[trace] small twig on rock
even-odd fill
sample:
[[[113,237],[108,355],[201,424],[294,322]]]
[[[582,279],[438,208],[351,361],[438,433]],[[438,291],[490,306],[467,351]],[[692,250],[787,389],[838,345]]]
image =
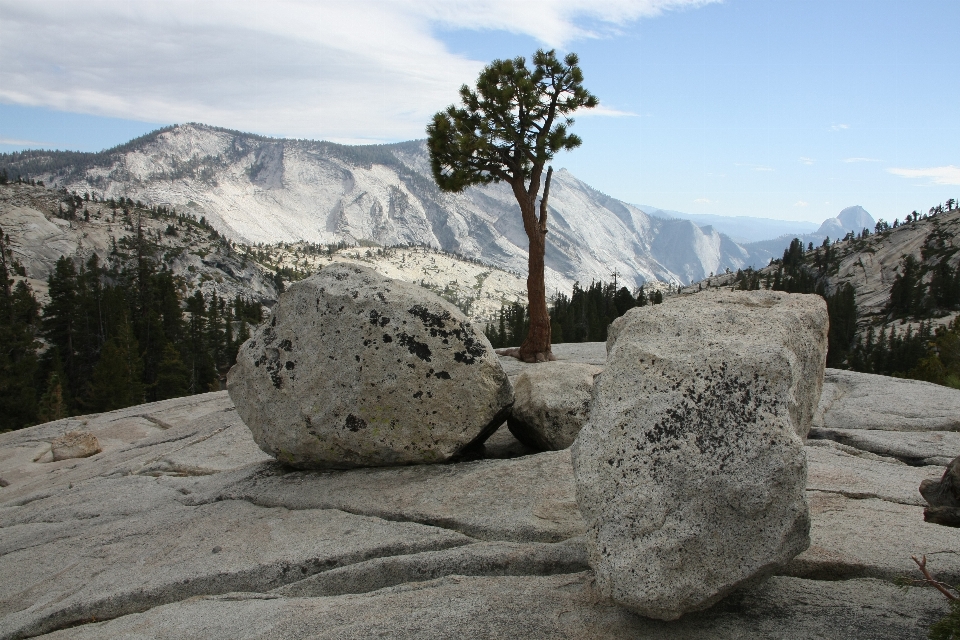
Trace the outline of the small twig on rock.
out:
[[[934,587],[950,600],[960,600],[960,597],[951,592],[952,587],[935,579],[926,568],[926,556],[922,555],[922,560],[918,560],[915,555],[910,558],[918,565],[919,569],[923,575],[926,583]]]

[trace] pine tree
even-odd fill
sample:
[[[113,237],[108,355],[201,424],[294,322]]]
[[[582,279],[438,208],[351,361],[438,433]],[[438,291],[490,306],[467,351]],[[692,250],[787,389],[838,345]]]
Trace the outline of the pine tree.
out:
[[[38,305],[28,285],[23,280],[12,288],[7,267],[10,252],[7,239],[0,228],[0,310],[0,391],[0,431],[20,428],[34,424],[37,418],[37,396],[36,392],[38,369],[37,346],[35,335],[38,322]]]
[[[211,297],[207,311],[206,342],[214,368],[219,372],[225,364],[226,356],[225,333],[220,300],[215,291]]]
[[[551,359],[551,322],[547,306],[544,279],[544,263],[552,167],[543,170],[556,153],[578,147],[581,139],[567,130],[574,123],[570,115],[578,109],[595,107],[599,101],[582,86],[583,78],[577,56],[571,52],[561,62],[554,51],[539,51],[533,56],[533,69],[528,68],[525,59],[495,60],[481,72],[474,90],[464,85],[460,92],[462,107],[451,106],[435,115],[427,130],[432,173],[441,190],[459,192],[472,185],[503,181],[509,183],[519,205],[523,226],[529,241],[528,280],[528,330],[517,356],[532,363],[539,358]]]
[[[209,352],[207,344],[207,334],[206,303],[202,293],[198,290],[194,295],[187,299],[186,309],[190,316],[187,328],[186,347],[186,358],[185,362],[190,372],[190,393],[203,393],[213,390],[214,384],[217,379],[215,367]]]
[[[190,372],[182,360],[179,352],[169,341],[164,347],[162,358],[159,365],[154,394],[157,400],[161,400],[188,395],[190,383]]]
[[[896,318],[914,314],[919,311],[924,292],[924,288],[921,281],[920,264],[911,254],[903,257],[900,270],[894,280],[890,294],[889,309]]]
[[[62,367],[60,371],[55,370],[50,372],[47,381],[46,390],[39,402],[38,422],[43,423],[61,419],[68,416],[67,404],[64,397],[62,379]]]
[[[94,370],[87,395],[91,406],[96,411],[102,412],[139,404],[144,401],[143,370],[143,363],[139,354],[138,345],[129,322],[123,322],[117,334],[105,343],[99,360]]]
[[[56,348],[63,365],[68,396],[77,397],[81,380],[76,345],[78,320],[80,315],[78,296],[77,272],[73,262],[65,257],[60,257],[48,281],[50,301],[44,308],[42,322],[43,334],[49,344]]]

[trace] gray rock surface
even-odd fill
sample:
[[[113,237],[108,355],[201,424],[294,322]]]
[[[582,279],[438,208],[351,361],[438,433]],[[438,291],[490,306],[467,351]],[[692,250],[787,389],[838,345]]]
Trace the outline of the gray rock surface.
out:
[[[281,296],[270,322],[260,326],[241,349],[228,377],[228,389],[239,413],[262,449],[287,465],[303,468],[343,468],[443,462],[452,458],[474,443],[480,444],[504,421],[513,397],[511,385],[487,339],[453,305],[417,285],[386,278],[369,269],[349,264],[332,264],[312,277],[294,284]]]
[[[269,459],[253,442],[249,431],[238,418],[226,391],[155,402],[110,412],[60,420],[0,435],[0,466],[2,475],[9,485],[3,493],[3,500],[15,500],[101,475],[113,473],[139,473],[145,468],[189,455],[200,463],[187,468],[169,467],[168,473],[174,475],[191,475],[211,473]],[[103,450],[102,454],[88,459],[52,460],[51,442],[65,432],[79,428],[96,436]],[[211,450],[211,438],[216,442],[222,435],[231,441],[216,450]],[[199,453],[198,447],[207,448],[206,453]]]
[[[928,624],[946,613],[944,598],[930,588],[902,592],[889,581],[900,575],[919,576],[909,556],[927,554],[930,568],[944,580],[960,583],[959,530],[923,522],[917,486],[923,478],[940,478],[943,467],[918,468],[832,441],[811,441],[808,446],[812,546],[761,586],[732,594],[712,608],[668,623],[638,617],[602,598],[584,564],[584,526],[576,506],[569,450],[532,455],[502,426],[480,454],[520,457],[424,466],[316,472],[285,470],[257,447],[224,391],[65,420],[0,435],[0,538],[0,639],[51,631],[55,638],[192,638],[386,637],[623,638],[925,638]],[[94,433],[104,450],[94,457],[53,462],[49,443],[64,432],[80,429]]]
[[[701,294],[633,310],[610,325],[607,364],[596,386],[590,417],[572,448],[578,502],[587,527],[591,562],[601,593],[644,615],[668,620],[708,607],[745,582],[770,573],[808,547],[810,525],[805,495],[806,461],[802,442],[819,395],[826,349],[827,317],[822,297],[762,292]]]
[[[785,577],[773,578],[760,588],[739,593],[711,610],[670,623],[638,617],[598,596],[590,572],[554,576],[518,577],[450,576],[435,580],[397,586],[365,594],[309,598],[287,598],[271,594],[238,593],[192,599],[102,623],[90,624],[44,636],[52,639],[143,640],[158,638],[164,640],[257,640],[299,638],[488,638],[557,639],[703,640],[850,638],[860,640],[925,640],[928,626],[948,611],[944,598],[931,589],[912,589],[906,593],[890,583],[874,580],[818,582]]]
[[[51,267],[61,256],[73,254],[77,249],[78,243],[76,237],[67,230],[72,226],[70,222],[58,219],[50,220],[40,211],[28,206],[14,206],[4,208],[0,213],[0,224],[5,234],[9,234],[18,240],[14,256],[22,263],[33,278],[44,280],[53,272]],[[25,245],[29,250],[24,250]]]
[[[587,418],[594,384],[594,377],[602,371],[601,367],[589,364],[561,362],[547,362],[527,369],[518,375],[514,384],[515,401],[508,418],[509,431],[520,441],[528,446],[541,450],[560,450],[568,448],[574,441]]]
[[[543,575],[569,574],[589,570],[585,544],[580,538],[556,544],[527,543],[483,542],[445,550],[379,558],[327,571],[274,590],[277,594],[289,597],[335,596],[351,593],[365,593],[400,584],[426,581],[450,575],[492,576]]]
[[[189,504],[210,504],[225,500],[244,500],[261,506],[294,509],[334,509],[392,520],[410,521],[452,529],[475,538],[490,541],[557,542],[584,534],[583,522],[576,504],[569,449],[501,460],[484,460],[448,465],[428,465],[383,469],[359,469],[343,472],[289,471],[278,465],[252,466],[212,478],[191,478]]]
[[[883,456],[892,457],[912,465],[928,465],[947,466],[960,452],[960,432],[928,431],[919,432],[913,431],[906,432],[870,429],[831,429],[814,427],[809,434],[810,439],[829,440]]]
[[[878,498],[886,501],[922,507],[925,503],[918,489],[922,482],[940,477],[943,468],[935,466],[910,466],[892,458],[880,456],[848,446],[829,441],[809,441],[806,449],[808,465],[807,489],[833,493],[854,499]]]
[[[83,458],[91,456],[102,451],[97,438],[91,433],[83,431],[70,431],[52,441],[51,446],[51,455],[53,462],[75,458]]]
[[[821,397],[814,421],[814,426],[829,429],[861,429],[895,431],[960,431],[960,391],[926,382],[827,368]]]
[[[875,498],[852,499],[836,493],[809,491],[808,495],[812,525],[810,547],[777,573],[818,580],[844,580],[853,578],[868,577],[893,581],[902,576],[919,579],[920,575],[910,557],[927,555],[929,568],[939,579],[951,584],[960,583],[960,529],[945,527],[923,521],[923,508]]]
[[[588,364],[602,368],[605,364],[607,355],[606,342],[590,342],[586,343],[563,343],[551,345],[556,362]],[[513,383],[519,374],[525,371],[535,370],[541,363],[525,363],[513,357],[500,357],[501,364]]]
[[[3,620],[1,637],[32,635],[89,620],[112,618],[195,595],[274,588],[316,572],[377,557],[411,553],[466,544],[471,538],[450,531],[406,522],[392,522],[330,510],[297,510],[259,507],[242,501],[228,501],[191,508],[178,503],[176,488],[159,484],[151,478],[100,479],[26,504],[5,519],[3,553],[0,557],[0,616]],[[103,495],[128,495],[120,510],[102,503]],[[81,508],[95,521],[79,530],[75,520]],[[136,510],[132,497],[137,496],[142,507]]]

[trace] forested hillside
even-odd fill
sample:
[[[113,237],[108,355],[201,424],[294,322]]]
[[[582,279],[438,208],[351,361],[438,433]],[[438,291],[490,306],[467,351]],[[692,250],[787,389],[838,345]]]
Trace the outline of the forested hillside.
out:
[[[0,173],[0,371],[0,431],[68,416],[104,411],[149,401],[221,389],[238,348],[253,324],[260,322],[285,286],[339,260],[370,266],[390,277],[416,282],[451,301],[475,319],[490,319],[503,303],[519,300],[524,294],[523,278],[475,261],[423,247],[392,247],[340,245],[327,246],[307,243],[246,246],[227,240],[203,219],[162,206],[148,206],[128,198],[104,198],[96,192],[74,193],[19,181],[10,184]]]
[[[915,211],[891,223],[880,219],[873,229],[823,242],[819,248],[796,239],[781,257],[760,271],[748,270],[724,274],[687,289],[688,293],[704,287],[770,288],[792,292],[821,294],[827,300],[831,323],[828,365],[871,373],[913,378],[960,388],[960,210],[955,199],[951,199],[922,213]]]
[[[186,295],[188,280],[171,269],[184,247],[172,241],[181,236],[200,235],[226,253],[234,250],[205,223],[157,207],[147,208],[129,201],[102,201],[62,193],[56,208],[61,220],[78,224],[91,223],[90,208],[97,207],[95,216],[114,218],[128,233],[113,235],[109,250],[58,258],[44,283],[43,306],[37,299],[26,267],[19,257],[22,237],[11,237],[11,229],[0,229],[0,344],[4,345],[0,359],[0,431],[79,414],[100,412],[140,403],[219,389],[240,344],[249,336],[249,324],[261,322],[264,310],[259,299],[239,294],[228,298],[195,285],[191,296]]]

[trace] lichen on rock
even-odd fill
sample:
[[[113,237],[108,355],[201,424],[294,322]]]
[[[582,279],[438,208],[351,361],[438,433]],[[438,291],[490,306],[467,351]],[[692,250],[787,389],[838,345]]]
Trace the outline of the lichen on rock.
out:
[[[451,459],[470,445],[481,443],[502,423],[513,400],[512,387],[488,341],[457,308],[419,286],[386,278],[365,267],[335,263],[312,277],[293,285],[281,298],[270,322],[262,325],[242,348],[228,378],[228,389],[240,415],[262,449],[288,465],[304,468],[343,468],[440,462]]]

